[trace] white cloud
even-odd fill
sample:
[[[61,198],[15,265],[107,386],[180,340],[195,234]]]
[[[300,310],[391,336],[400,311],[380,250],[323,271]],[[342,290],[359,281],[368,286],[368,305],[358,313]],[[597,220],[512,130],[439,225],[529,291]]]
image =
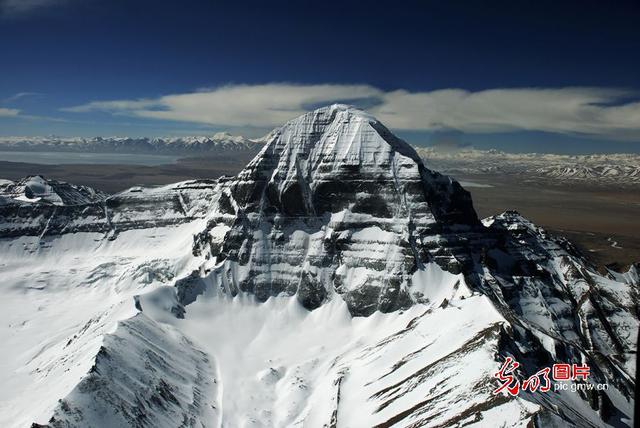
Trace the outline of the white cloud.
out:
[[[521,89],[497,89],[474,92],[453,89],[414,93],[400,90],[386,93],[380,106],[374,110],[380,120],[400,129],[451,129],[467,132],[504,132],[522,130],[561,133],[581,133],[595,135],[606,135],[631,131],[640,132],[638,117],[640,113],[640,103],[614,104],[637,94],[617,89],[593,88],[565,88],[555,89],[525,88]]]
[[[0,108],[0,117],[15,117],[19,115],[20,111],[21,110],[16,109],[2,108]]]
[[[274,127],[316,106],[343,100],[375,102],[368,110],[390,128],[405,130],[454,130],[473,133],[494,133],[514,131],[540,131],[628,139],[640,139],[640,102],[630,100],[639,95],[633,91],[604,88],[536,88],[496,89],[473,92],[457,89],[447,89],[424,92],[412,92],[404,90],[384,91],[368,85],[338,85],[334,84],[316,85],[267,84],[263,85],[231,85],[191,93],[168,95],[153,99],[97,101],[63,110],[73,112],[103,111],[145,118],[189,122],[220,126]]]
[[[263,85],[232,85],[210,90],[204,90],[192,93],[169,95],[154,99],[98,101],[79,106],[63,109],[72,112],[107,111],[114,113],[121,113],[148,118],[203,123],[211,125],[269,127],[278,125],[307,111],[306,106],[331,103],[336,100],[354,100],[381,96],[382,92],[372,87],[364,85],[304,85],[282,84],[267,84]]]

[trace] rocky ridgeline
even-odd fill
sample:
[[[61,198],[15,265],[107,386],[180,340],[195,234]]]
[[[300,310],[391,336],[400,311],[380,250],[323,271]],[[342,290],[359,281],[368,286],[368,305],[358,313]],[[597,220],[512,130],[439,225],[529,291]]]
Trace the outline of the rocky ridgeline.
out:
[[[38,236],[42,238],[53,237],[67,233],[92,232],[103,234],[110,239],[114,239],[120,231],[127,230],[161,227],[189,222],[205,216],[215,195],[216,182],[208,180],[191,181],[153,188],[145,188],[135,187],[112,196],[85,186],[79,186],[35,176],[15,182],[10,182],[0,185],[0,239],[22,236]]]

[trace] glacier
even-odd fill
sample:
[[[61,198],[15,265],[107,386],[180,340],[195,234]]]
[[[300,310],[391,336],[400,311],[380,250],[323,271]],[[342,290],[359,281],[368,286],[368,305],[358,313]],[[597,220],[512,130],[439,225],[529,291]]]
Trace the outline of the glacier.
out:
[[[416,151],[367,113],[346,105],[333,105],[305,114],[270,132],[256,157],[236,177],[190,181],[154,188],[134,188],[111,196],[86,188],[35,177],[0,184],[0,277],[3,290],[0,330],[5,347],[0,356],[0,424],[11,428],[33,424],[55,427],[113,426],[160,427],[393,427],[506,426],[631,426],[637,339],[638,265],[623,273],[601,273],[566,240],[553,236],[512,211],[478,220],[469,194],[455,180],[427,168]],[[492,394],[498,383],[494,375],[507,356],[519,360],[522,379],[555,362],[590,365],[591,383],[608,384],[608,390],[525,392],[516,397]]]

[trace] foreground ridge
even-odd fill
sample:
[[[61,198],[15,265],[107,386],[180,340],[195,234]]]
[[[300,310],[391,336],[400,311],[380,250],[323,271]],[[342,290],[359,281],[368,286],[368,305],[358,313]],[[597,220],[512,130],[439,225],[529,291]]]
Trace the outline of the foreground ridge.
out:
[[[7,291],[2,329],[12,351],[2,357],[9,370],[2,379],[15,393],[3,399],[0,420],[5,426],[47,422],[50,426],[304,426],[399,427],[472,425],[539,426],[631,426],[637,326],[638,266],[625,273],[600,274],[568,241],[554,237],[513,211],[478,221],[469,195],[455,180],[427,169],[414,150],[371,116],[350,106],[332,105],[306,114],[269,133],[259,154],[236,177],[190,181],[153,189],[139,188],[74,204],[26,199],[4,190],[0,207],[0,251],[8,256],[0,267]],[[524,392],[515,397],[492,393],[499,384],[493,375],[508,356],[520,362],[519,380],[555,363],[587,364],[591,370],[590,384],[607,384],[608,390]],[[63,333],[49,338],[52,329]]]

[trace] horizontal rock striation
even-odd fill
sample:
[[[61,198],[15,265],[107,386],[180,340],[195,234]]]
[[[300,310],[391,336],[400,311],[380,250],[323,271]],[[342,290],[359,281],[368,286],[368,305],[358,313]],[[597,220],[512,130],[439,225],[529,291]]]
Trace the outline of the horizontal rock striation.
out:
[[[417,274],[432,257],[424,249],[426,240],[446,231],[477,228],[479,224],[468,193],[455,181],[426,169],[417,154],[409,145],[393,136],[384,126],[365,113],[347,106],[335,105],[303,115],[271,133],[259,155],[236,177],[224,182],[218,218],[214,216],[212,225],[220,223],[230,227],[217,258],[226,260],[223,269],[230,293],[252,292],[261,300],[283,293],[296,296],[306,308],[312,309],[321,305],[329,292],[334,291],[343,296],[353,315],[368,315],[377,310],[387,312],[407,307],[423,298],[413,285]]]

